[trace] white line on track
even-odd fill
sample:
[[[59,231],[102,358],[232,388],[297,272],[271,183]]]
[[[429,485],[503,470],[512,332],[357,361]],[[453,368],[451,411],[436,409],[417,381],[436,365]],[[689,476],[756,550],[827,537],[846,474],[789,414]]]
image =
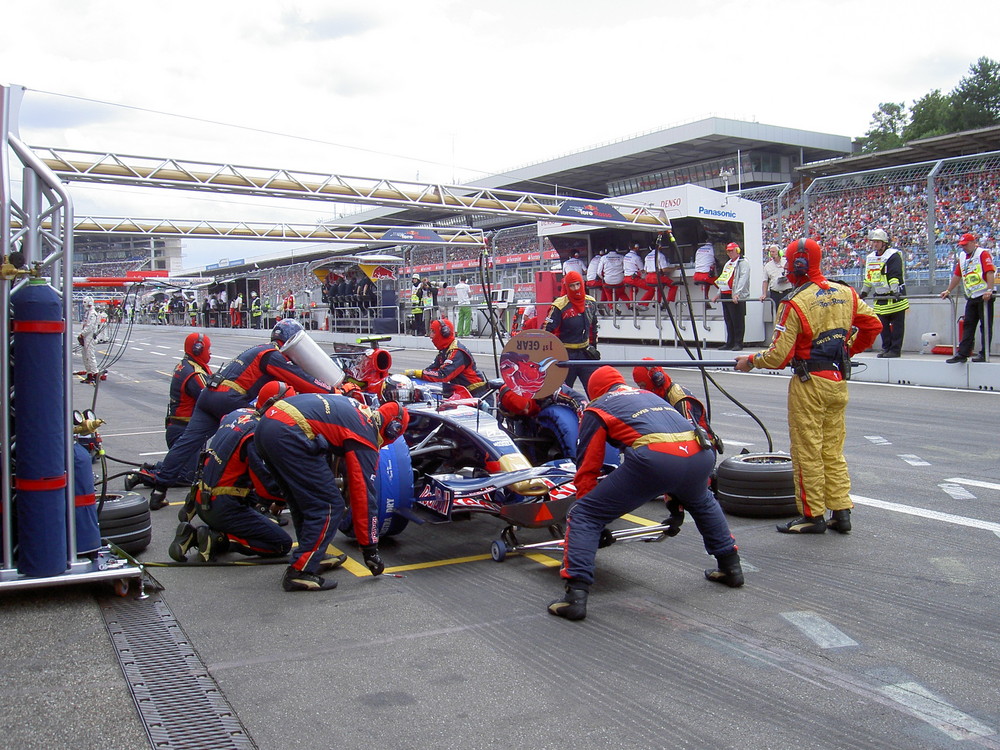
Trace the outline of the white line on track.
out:
[[[139,455],[142,456],[165,455],[168,452],[165,450],[157,451],[140,453]]]
[[[855,504],[875,507],[895,512],[912,515],[962,526],[985,529],[992,531],[1000,537],[1000,523],[997,523],[920,508],[900,504],[852,494],[851,498]]]
[[[944,480],[946,482],[987,489],[1000,490],[1000,484],[986,482],[962,478],[949,478]]]
[[[918,683],[907,682],[881,687],[879,691],[896,702],[908,709],[911,714],[943,732],[953,739],[959,740],[996,735],[996,730],[982,723],[955,708],[940,697],[934,694]]]
[[[101,433],[102,438],[130,436],[145,435],[156,434],[162,434],[164,430],[160,429],[161,430],[155,430],[139,432],[121,433]]]
[[[892,443],[885,438],[881,436],[867,436],[866,434],[865,439],[876,445],[891,445]]]
[[[940,483],[938,486],[953,499],[958,500],[972,500],[977,499],[975,495],[970,492],[960,485],[952,483]]]
[[[165,353],[161,352],[152,351],[148,353],[150,353],[159,356],[167,356]]]
[[[918,456],[911,454],[899,454],[898,457],[902,459],[907,463],[913,466],[927,466],[931,465],[930,463],[925,461]]]
[[[858,645],[858,643],[816,613],[808,611],[797,611],[781,613],[782,617],[798,628],[820,648],[835,648]]]

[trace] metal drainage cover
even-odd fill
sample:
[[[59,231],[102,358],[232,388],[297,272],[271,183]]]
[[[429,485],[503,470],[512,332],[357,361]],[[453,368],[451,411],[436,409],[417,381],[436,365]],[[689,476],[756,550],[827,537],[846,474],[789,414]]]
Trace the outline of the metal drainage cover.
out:
[[[101,608],[113,645],[153,748],[188,748],[199,750],[238,748],[255,750],[255,744],[193,648],[165,603],[155,597],[145,600],[127,598],[101,599]]]

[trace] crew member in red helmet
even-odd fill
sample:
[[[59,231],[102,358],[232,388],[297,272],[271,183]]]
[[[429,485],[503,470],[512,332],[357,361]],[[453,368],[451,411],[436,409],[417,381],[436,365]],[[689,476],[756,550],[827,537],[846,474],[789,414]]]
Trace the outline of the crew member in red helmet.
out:
[[[430,323],[430,337],[438,353],[428,368],[422,369],[408,369],[403,372],[409,377],[415,377],[431,382],[445,382],[465,386],[474,397],[487,388],[486,378],[477,366],[473,354],[455,338],[455,328],[450,320],[443,318]]]
[[[192,333],[185,338],[184,347],[184,359],[174,367],[169,392],[169,398],[165,423],[165,439],[169,449],[183,432],[191,418],[198,397],[212,374],[209,364],[211,356],[211,340],[206,334]]]
[[[548,606],[549,613],[572,620],[584,619],[589,588],[593,584],[596,553],[605,525],[660,495],[670,495],[693,516],[707,552],[717,558],[718,568],[705,571],[706,579],[733,587],[743,586],[744,579],[737,548],[721,508],[708,488],[708,478],[715,465],[715,452],[704,448],[691,424],[659,396],[647,391],[627,386],[620,372],[604,365],[593,372],[588,385],[589,402],[581,420],[575,484],[579,499],[567,515],[564,556],[560,574],[565,581],[566,595]],[[623,463],[598,483],[597,478],[604,462],[607,443],[624,452]]]
[[[192,518],[195,513],[206,525],[195,528],[188,520],[182,521],[168,550],[171,559],[184,563],[189,548],[197,546],[202,561],[211,562],[217,555],[232,551],[248,556],[275,557],[288,554],[292,545],[291,537],[278,525],[260,511],[260,507],[284,502],[280,489],[255,448],[254,435],[262,413],[279,400],[296,395],[294,389],[281,381],[271,381],[261,388],[254,408],[243,408],[226,415],[208,445],[199,482],[189,512]],[[331,557],[324,560],[325,569],[331,569],[343,563],[346,557]]]
[[[574,271],[566,274],[563,283],[563,295],[557,298],[550,307],[542,328],[558,337],[566,348],[569,360],[599,360],[600,356],[597,348],[598,338],[598,308],[596,300],[586,293],[583,280],[579,273]],[[567,370],[565,385],[573,389],[578,377],[585,389],[593,368],[570,366]]]
[[[850,479],[843,449],[846,433],[847,379],[850,374],[850,356],[865,351],[882,331],[882,324],[873,309],[863,301],[851,286],[827,280],[821,271],[821,248],[815,240],[802,238],[791,243],[786,251],[786,276],[795,287],[779,305],[771,344],[767,350],[737,358],[735,369],[744,373],[756,368],[777,370],[791,365],[794,374],[789,383],[788,414],[790,445],[797,505],[802,515],[776,528],[781,533],[823,533],[829,528],[845,534],[851,530]],[[833,512],[827,521],[826,510]]]
[[[380,447],[396,440],[404,433],[409,421],[409,413],[396,401],[387,402],[375,410],[370,410],[353,399],[338,394],[303,394],[279,401],[266,410],[255,432],[255,445],[281,487],[293,519],[298,545],[281,583],[285,591],[317,591],[335,588],[337,582],[321,578],[327,547],[337,530],[346,505],[331,466],[331,456],[338,456],[344,465],[345,493],[350,502],[354,534],[362,550],[365,564],[375,577],[383,572],[384,565],[378,553],[378,500],[375,482]]]

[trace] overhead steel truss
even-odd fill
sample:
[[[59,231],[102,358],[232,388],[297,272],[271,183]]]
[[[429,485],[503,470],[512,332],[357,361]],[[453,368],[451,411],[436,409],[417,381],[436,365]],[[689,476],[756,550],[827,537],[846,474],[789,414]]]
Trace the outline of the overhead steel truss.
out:
[[[77,233],[98,233],[155,236],[159,237],[176,236],[242,239],[311,241],[315,242],[420,245],[482,247],[486,243],[482,230],[462,227],[438,228],[385,226],[346,224],[304,224],[203,220],[180,220],[103,217],[78,217],[72,229]],[[15,219],[11,224],[15,230],[21,227]]]
[[[67,181],[166,188],[232,194],[292,198],[413,209],[428,209],[495,214],[539,220],[563,220],[579,223],[657,232],[670,230],[671,224],[664,212],[657,207],[637,205],[622,201],[597,201],[507,190],[335,175],[301,171],[188,161],[176,159],[84,151],[34,146],[33,150],[46,166]]]

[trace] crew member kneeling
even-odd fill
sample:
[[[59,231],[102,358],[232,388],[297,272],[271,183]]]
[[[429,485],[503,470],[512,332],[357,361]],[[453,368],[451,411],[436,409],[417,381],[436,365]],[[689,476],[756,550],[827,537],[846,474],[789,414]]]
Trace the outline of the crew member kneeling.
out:
[[[290,510],[298,542],[290,567],[285,572],[282,584],[285,591],[315,591],[336,588],[336,581],[326,581],[319,575],[329,544],[337,530],[346,506],[330,464],[331,456],[336,455],[344,462],[346,490],[351,507],[354,531],[367,567],[376,576],[383,572],[384,565],[378,553],[378,501],[375,484],[379,446],[401,437],[409,421],[409,413],[396,402],[388,402],[372,412],[352,398],[334,394],[303,394],[277,402],[266,411],[254,435],[257,448],[278,481]]]
[[[605,525],[660,495],[670,495],[692,515],[709,554],[716,556],[719,568],[705,571],[706,579],[735,587],[743,586],[744,579],[737,548],[722,511],[707,484],[716,459],[713,450],[702,448],[692,424],[656,394],[627,386],[619,371],[604,365],[593,372],[588,384],[589,406],[585,409],[581,424],[575,482],[579,499],[568,514],[563,564],[560,573],[566,584],[566,595],[548,606],[549,613],[576,621],[585,618],[588,591],[593,582],[596,552]],[[598,483],[596,479],[603,464],[607,442],[625,451],[622,465]]]
[[[487,388],[486,378],[478,368],[473,355],[463,344],[456,340],[454,325],[447,319],[433,320],[430,325],[430,337],[438,353],[429,367],[422,369],[409,369],[404,371],[405,376],[418,378],[431,382],[445,382],[463,386],[475,397]]]
[[[276,523],[257,510],[259,505],[284,502],[279,488],[255,447],[254,435],[262,413],[279,400],[295,395],[295,390],[281,381],[272,381],[262,387],[254,409],[246,408],[236,410],[224,417],[218,430],[209,442],[196,492],[187,513],[196,513],[206,525],[195,528],[188,520],[182,521],[168,550],[170,557],[179,562],[185,561],[188,550],[196,545],[203,562],[212,562],[217,555],[230,551],[250,556],[276,557],[288,554],[292,545],[291,537]],[[329,570],[342,563],[347,558],[335,558],[324,562]]]

